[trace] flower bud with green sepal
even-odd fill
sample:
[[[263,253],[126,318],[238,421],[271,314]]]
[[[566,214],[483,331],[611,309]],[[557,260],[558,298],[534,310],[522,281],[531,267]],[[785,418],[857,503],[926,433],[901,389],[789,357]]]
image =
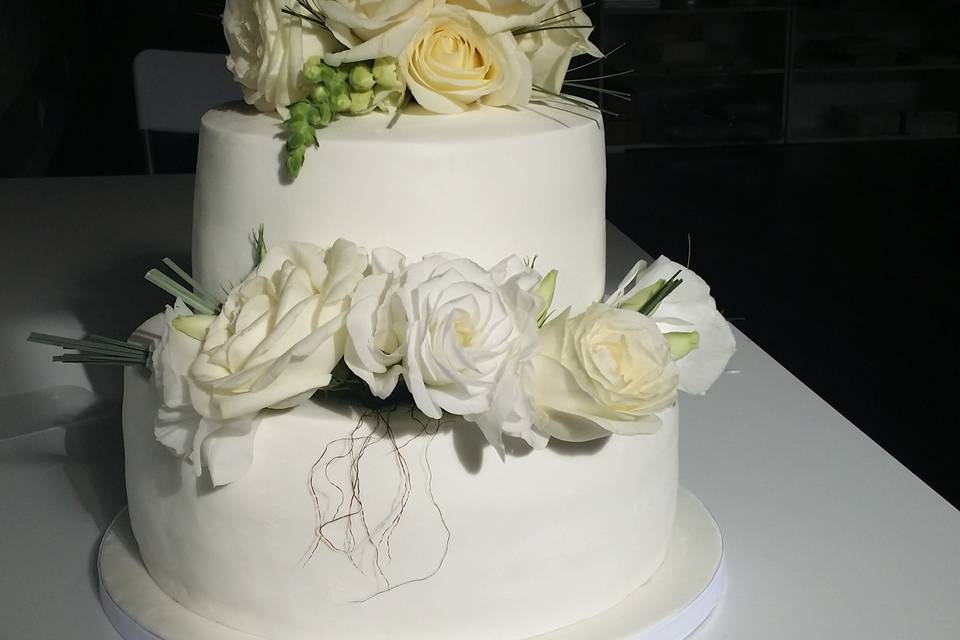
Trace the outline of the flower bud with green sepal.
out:
[[[305,156],[305,147],[301,146],[293,149],[288,148],[286,161],[285,163],[288,177],[291,179],[295,179],[298,175],[303,164]]]
[[[374,61],[372,69],[372,74],[379,89],[380,88],[391,90],[402,90],[404,87],[403,83],[399,76],[395,58],[379,58]]]
[[[355,91],[350,94],[351,103],[349,107],[349,112],[354,115],[358,115],[369,112],[372,107],[373,91],[369,90],[367,91]]]
[[[333,117],[333,112],[329,104],[324,102],[316,105],[307,116],[307,121],[313,128],[323,128],[329,125]]]
[[[172,322],[173,327],[182,333],[197,340],[204,340],[210,325],[217,316],[204,314],[194,314],[192,315],[181,315],[174,318]]]
[[[287,142],[287,148],[291,151],[297,148],[311,146],[317,146],[317,141],[314,129],[305,123],[306,127],[291,134]]]
[[[331,91],[329,103],[335,112],[344,112],[349,110],[352,103],[350,91],[346,84],[340,84],[331,88]]]
[[[315,128],[311,125],[305,117],[297,117],[299,118],[289,120],[285,123],[287,130],[290,134],[287,141],[287,147],[292,150],[293,148],[303,146],[316,146]]]
[[[303,101],[298,101],[288,107],[289,115],[288,121],[306,117],[312,107],[310,103]]]
[[[352,92],[365,92],[371,90],[377,82],[369,67],[365,62],[358,62],[350,67],[348,76],[349,84]]]
[[[308,95],[309,101],[315,105],[324,104],[328,104],[330,99],[330,92],[326,85],[322,84],[318,84],[312,89]]]
[[[679,360],[694,350],[699,347],[700,337],[698,331],[691,331],[687,332],[668,332],[663,334],[669,344],[671,356],[673,360]]]
[[[323,75],[323,69],[321,64],[312,63],[308,61],[304,66],[303,71],[304,79],[311,83],[315,84],[320,83]]]
[[[558,271],[554,269],[547,273],[534,290],[534,292],[545,302],[537,319],[537,326],[542,327],[548,317],[554,296],[557,281]]]

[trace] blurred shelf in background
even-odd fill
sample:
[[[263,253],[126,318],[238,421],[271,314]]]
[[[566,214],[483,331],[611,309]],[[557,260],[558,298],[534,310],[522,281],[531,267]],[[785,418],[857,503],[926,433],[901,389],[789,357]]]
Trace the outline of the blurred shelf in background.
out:
[[[591,11],[597,24],[600,49],[617,53],[593,67],[596,77],[632,70],[631,74],[601,81],[602,89],[630,93],[630,102],[599,92],[601,107],[619,115],[606,120],[610,150],[729,145],[939,139],[956,139],[960,132],[960,0],[794,0],[788,3],[772,0],[601,0]]]

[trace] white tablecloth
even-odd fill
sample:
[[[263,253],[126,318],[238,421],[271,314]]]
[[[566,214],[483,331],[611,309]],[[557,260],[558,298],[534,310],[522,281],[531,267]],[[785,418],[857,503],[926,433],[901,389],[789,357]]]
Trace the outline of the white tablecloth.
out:
[[[0,326],[0,637],[23,639],[113,640],[117,637],[102,614],[96,596],[95,551],[100,534],[123,503],[118,372],[49,364],[50,349],[22,342],[31,329],[70,335],[92,330],[120,335],[160,308],[164,298],[141,279],[144,272],[166,254],[184,258],[189,252],[192,176],[0,181],[5,306]],[[952,639],[960,638],[960,513],[738,331],[739,350],[726,373],[706,397],[682,397],[681,481],[709,506],[723,530],[729,583],[726,595],[694,639]],[[612,227],[609,233],[608,272],[617,278],[631,265],[640,249]],[[944,425],[903,425],[921,437],[936,438]]]

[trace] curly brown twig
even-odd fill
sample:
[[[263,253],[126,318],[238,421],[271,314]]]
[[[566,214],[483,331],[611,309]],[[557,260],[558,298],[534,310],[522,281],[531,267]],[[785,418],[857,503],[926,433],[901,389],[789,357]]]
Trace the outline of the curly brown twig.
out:
[[[349,435],[332,441],[326,445],[321,455],[311,467],[308,483],[316,520],[315,538],[302,559],[303,566],[310,562],[322,544],[334,552],[345,555],[357,570],[367,575],[365,558],[372,554],[372,571],[379,588],[361,602],[404,585],[424,580],[436,574],[449,550],[450,532],[433,492],[433,476],[428,457],[429,447],[443,423],[423,418],[413,409],[408,416],[422,428],[404,442],[399,442],[390,423],[390,415],[396,408],[384,411],[373,410],[361,415]],[[445,535],[443,552],[439,564],[427,575],[393,585],[384,570],[384,565],[392,562],[392,537],[399,528],[413,493],[413,480],[409,464],[402,450],[425,434],[430,437],[421,454],[421,463],[426,479],[426,494],[437,513]],[[367,452],[382,442],[389,446],[388,453],[400,476],[399,486],[384,520],[377,524],[368,521],[368,513],[364,507],[361,465]],[[346,492],[332,470],[333,466],[344,460],[348,463],[346,480],[350,490]],[[343,524],[341,541],[334,541],[328,528],[338,523]],[[317,482],[321,468],[327,486],[333,489],[318,490]],[[361,433],[372,418],[373,423],[367,433]]]

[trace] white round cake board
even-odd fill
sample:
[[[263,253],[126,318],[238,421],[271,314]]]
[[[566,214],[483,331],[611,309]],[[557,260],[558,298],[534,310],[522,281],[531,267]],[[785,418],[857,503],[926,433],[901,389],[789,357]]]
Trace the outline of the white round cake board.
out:
[[[553,632],[537,636],[536,640],[679,640],[690,635],[708,616],[720,599],[725,585],[721,531],[711,514],[693,494],[681,487],[679,494],[676,521],[670,545],[663,564],[653,578],[613,607],[593,617]],[[98,558],[100,599],[108,619],[125,640],[262,640],[257,637],[227,627],[190,611],[165,594],[151,578],[140,558],[125,508],[113,521],[101,541]]]

